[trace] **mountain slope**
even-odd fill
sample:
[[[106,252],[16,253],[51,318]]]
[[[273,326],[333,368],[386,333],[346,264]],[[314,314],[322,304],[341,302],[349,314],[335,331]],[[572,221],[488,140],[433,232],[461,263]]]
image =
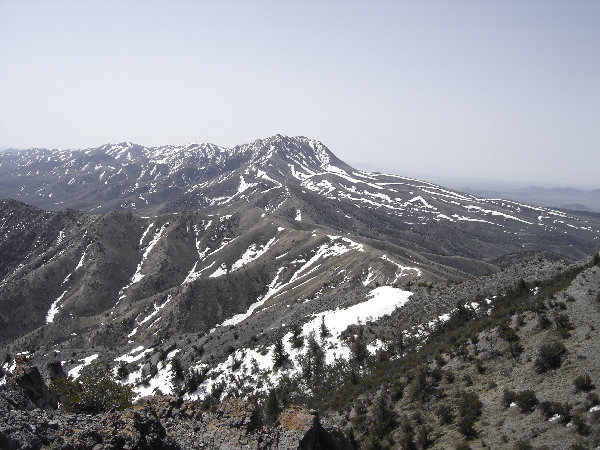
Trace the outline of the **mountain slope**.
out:
[[[147,148],[128,143],[76,151],[31,150],[0,153],[0,197],[11,197],[48,209],[71,207],[95,213],[114,210],[133,210],[145,215],[195,210],[225,214],[256,207],[277,215],[369,237],[421,252],[492,260],[509,252],[551,250],[573,259],[581,258],[597,248],[600,221],[555,210],[531,206],[505,200],[489,200],[454,191],[429,183],[404,177],[356,171],[341,161],[320,142],[301,137],[291,138],[278,135],[229,149],[207,144],[194,144],[182,147]]]
[[[324,410],[341,426],[354,425],[359,440],[371,439],[361,402],[374,396],[384,382],[391,398],[399,394],[394,379],[402,379],[402,389],[420,378],[411,365],[418,360],[426,380],[433,377],[429,360],[444,343],[443,357],[460,371],[466,339],[482,340],[505,320],[526,320],[528,334],[535,308],[551,308],[561,324],[559,300],[571,289],[577,294],[570,303],[587,302],[579,315],[594,320],[596,305],[590,302],[597,289],[597,259],[572,262],[598,250],[599,224],[594,215],[583,216],[509,201],[483,199],[410,178],[356,171],[334,156],[322,143],[301,137],[277,136],[229,149],[206,144],[181,147],[147,148],[128,143],[78,151],[29,150],[0,154],[0,192],[52,210],[46,211],[14,199],[0,200],[0,349],[8,354],[0,373],[13,370],[16,353],[24,354],[42,368],[55,359],[73,379],[90,370],[95,362],[108,365],[121,382],[131,384],[137,396],[170,393],[200,400],[207,408],[230,396],[256,400],[265,408],[267,396],[284,405],[294,401]],[[376,438],[404,439],[397,425]],[[441,441],[445,447],[458,435],[452,427]],[[397,400],[398,405],[420,411],[414,403]],[[581,327],[571,346],[581,345]],[[487,398],[485,407],[494,412],[494,403]],[[499,447],[499,435],[489,437]],[[512,318],[518,310],[526,319]]]

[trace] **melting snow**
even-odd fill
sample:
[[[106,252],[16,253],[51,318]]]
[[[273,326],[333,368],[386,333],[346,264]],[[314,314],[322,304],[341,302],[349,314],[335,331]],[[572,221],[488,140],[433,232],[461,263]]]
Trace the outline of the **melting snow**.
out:
[[[92,362],[98,358],[98,354],[94,354],[94,355],[89,356],[80,360],[82,363],[68,371],[68,376],[74,378],[72,379],[77,379],[80,375],[81,370]]]
[[[348,326],[369,320],[374,320],[389,314],[406,303],[413,293],[388,286],[384,286],[372,290],[366,301],[346,308],[327,311],[313,315],[313,318],[302,326],[302,335],[306,340],[312,334],[319,337],[322,320],[329,331],[330,335],[321,339],[321,346],[325,354],[325,362],[329,365],[333,363],[338,359],[350,359],[350,348],[341,341],[341,334]],[[299,374],[301,369],[297,359],[307,351],[306,345],[298,349],[292,349],[289,340],[293,333],[289,332],[283,338],[284,347],[293,364],[278,371],[273,371],[273,344],[262,352],[257,349],[239,349],[235,352],[225,361],[209,372],[217,375],[208,377],[195,393],[186,395],[190,398],[202,398],[212,390],[218,383],[225,382],[233,372],[232,365],[237,364],[241,373],[245,375],[253,374],[243,382],[255,385],[255,391],[265,391],[271,385],[277,385],[283,376],[290,376]],[[268,379],[268,383],[263,383],[261,387],[256,385],[258,378],[257,371],[262,371]],[[378,340],[368,346],[369,351],[374,352],[386,345]],[[277,276],[270,285],[270,292],[275,290]],[[226,324],[235,324],[242,320],[236,320]]]
[[[46,317],[46,323],[52,323],[54,319],[54,318],[59,311],[60,307],[59,303],[67,292],[67,290],[65,290],[51,305]]]
[[[231,268],[232,272],[241,268],[245,265],[257,259],[267,252],[272,245],[278,240],[274,237],[263,246],[259,247],[255,244],[250,245],[250,246],[240,258],[240,259],[233,264]]]

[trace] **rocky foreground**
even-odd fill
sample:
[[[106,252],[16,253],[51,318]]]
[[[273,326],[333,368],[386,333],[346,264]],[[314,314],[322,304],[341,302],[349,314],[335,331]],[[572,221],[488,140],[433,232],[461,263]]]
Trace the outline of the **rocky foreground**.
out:
[[[57,409],[57,397],[47,386],[37,368],[28,364],[24,358],[19,358],[16,368],[5,376],[5,384],[0,387],[0,448],[4,450],[49,448],[64,449],[190,449],[205,448],[234,449],[238,448],[259,449],[353,449],[352,445],[342,432],[320,421],[316,412],[292,406],[283,412],[273,426],[263,426],[258,410],[252,405],[240,399],[230,399],[221,404],[214,413],[202,410],[198,404],[184,401],[179,397],[163,396],[146,397],[140,400],[130,409],[97,415],[69,414]]]

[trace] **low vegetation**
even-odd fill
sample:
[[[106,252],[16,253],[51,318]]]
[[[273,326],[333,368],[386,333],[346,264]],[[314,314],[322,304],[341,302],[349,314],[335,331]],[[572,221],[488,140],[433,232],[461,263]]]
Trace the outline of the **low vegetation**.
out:
[[[92,365],[86,373],[77,379],[61,378],[52,382],[51,388],[57,392],[61,401],[61,408],[68,412],[77,413],[94,414],[122,410],[131,407],[134,396],[131,386],[118,384],[106,369],[97,365]]]

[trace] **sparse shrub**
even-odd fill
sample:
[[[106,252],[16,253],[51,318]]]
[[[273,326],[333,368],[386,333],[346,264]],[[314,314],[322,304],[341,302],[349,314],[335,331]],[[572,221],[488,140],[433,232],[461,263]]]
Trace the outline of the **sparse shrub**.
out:
[[[431,370],[430,375],[433,380],[435,384],[437,384],[442,380],[444,373],[442,369],[436,366]]]
[[[173,385],[177,385],[184,380],[185,373],[181,363],[177,357],[173,357],[170,364],[171,378]]]
[[[548,419],[556,415],[560,415],[560,422],[564,424],[568,424],[571,420],[571,414],[572,406],[568,402],[564,403],[545,401],[540,404],[540,409],[546,419]]]
[[[292,348],[296,349],[297,348],[301,348],[304,342],[304,338],[302,335],[302,328],[300,324],[294,324],[291,328],[292,335],[289,340],[291,344]]]
[[[361,326],[356,337],[354,337],[351,343],[350,347],[352,359],[355,362],[361,365],[365,362],[369,354],[367,348],[363,333],[363,330]]]
[[[202,374],[196,370],[190,368],[185,378],[185,388],[187,392],[191,393],[195,392],[200,384],[203,380]]]
[[[572,416],[572,406],[570,403],[566,402],[562,404],[559,404],[559,407],[557,412],[561,417],[560,421],[564,424],[568,424],[571,420]]]
[[[330,332],[325,323],[324,316],[322,316],[322,318],[320,326],[320,335],[321,339],[323,339],[331,335]]]
[[[302,371],[302,376],[306,379],[311,379],[322,374],[325,366],[325,355],[323,350],[315,338],[314,332],[311,332],[308,338],[306,354],[301,358],[300,363]],[[352,381],[352,376],[358,377],[355,371],[351,371],[351,383]],[[356,381],[355,385],[358,381],[357,379]]]
[[[131,386],[127,385],[122,385],[114,381],[107,370],[98,365],[93,365],[88,372],[76,380],[65,378],[60,378],[53,381],[50,387],[65,399],[61,404],[61,408],[68,412],[76,413],[95,414],[117,410],[122,410],[131,407],[134,395]]]
[[[517,404],[523,413],[529,413],[533,411],[538,404],[538,400],[533,390],[525,390],[517,394],[516,399]]]
[[[401,418],[400,423],[400,428],[403,432],[408,433],[412,433],[413,431],[413,427],[411,422],[409,418],[405,413]]]
[[[460,432],[467,438],[471,438],[476,436],[476,432],[474,428],[474,425],[482,413],[482,404],[477,394],[470,392],[463,392],[459,404],[459,408],[460,418],[457,423],[457,426]]]
[[[517,441],[513,447],[511,448],[514,450],[533,450],[533,447],[529,440],[525,439],[520,439],[522,440]]]
[[[129,372],[125,363],[121,362],[118,367],[117,370],[117,378],[121,380],[126,379],[129,374]]]
[[[502,404],[504,408],[508,408],[513,402],[516,402],[517,394],[516,392],[511,390],[507,388],[505,388],[503,392],[502,403]]]
[[[399,445],[402,450],[417,450],[418,448],[415,442],[414,441],[414,433],[410,432],[404,432],[401,437],[399,441]]]
[[[477,434],[475,428],[474,430],[474,425],[477,419],[471,415],[461,416],[457,423],[458,430],[467,438],[474,438]]]
[[[574,381],[575,388],[576,392],[582,392],[580,391],[588,392],[594,389],[595,387],[592,382],[589,374],[585,374],[577,377]]]
[[[513,358],[515,358],[519,356],[523,351],[523,347],[518,341],[516,342],[509,342],[509,352]]]
[[[466,386],[472,386],[473,384],[473,380],[470,374],[469,375],[468,373],[463,376],[463,381],[465,382]]]
[[[419,448],[424,450],[430,447],[433,443],[433,438],[432,434],[433,430],[429,425],[423,424],[417,429],[416,438],[416,443]]]
[[[595,392],[590,392],[586,397],[586,404],[588,409],[598,405],[600,405],[600,396]]]
[[[415,376],[412,381],[411,391],[412,399],[417,400],[424,402],[428,401],[432,391],[431,387],[427,380],[428,373],[429,373],[427,365],[423,365],[418,368]]]
[[[538,322],[538,326],[542,329],[548,329],[551,325],[552,323],[545,313],[542,312],[537,315]]]
[[[394,428],[396,421],[396,415],[388,400],[386,393],[382,390],[378,397],[377,397],[373,406],[372,414],[373,418],[373,432],[377,437],[381,438]]]
[[[454,419],[454,416],[453,411],[451,406],[447,404],[443,404],[438,407],[436,414],[438,417],[442,425],[446,425],[452,423]]]
[[[273,356],[273,369],[277,369],[283,366],[289,359],[289,355],[285,351],[282,339],[280,337],[276,342],[274,347]]]
[[[476,359],[475,360],[475,366],[478,372],[478,373],[482,374],[485,373],[486,370],[485,365],[484,365],[482,360],[478,358]]]
[[[477,394],[473,392],[464,392],[463,390],[459,404],[459,413],[462,415],[472,414],[479,418],[482,412],[482,404]]]
[[[443,367],[446,363],[445,359],[443,357],[440,353],[436,353],[434,358],[438,367]]]
[[[537,358],[534,363],[535,368],[538,373],[543,373],[550,369],[555,369],[561,366],[563,355],[567,352],[565,347],[561,342],[554,341],[543,344],[539,349]]]
[[[578,413],[573,416],[572,421],[573,419],[573,425],[575,426],[578,433],[585,436],[590,434],[590,428],[584,415],[580,413]]]
[[[499,326],[499,336],[503,339],[508,342],[512,342],[520,340],[519,339],[519,337],[515,330],[506,323],[504,323]]]
[[[265,419],[268,424],[274,424],[281,411],[280,403],[277,397],[276,389],[271,389],[268,394],[264,404],[264,415]]]
[[[165,360],[167,356],[167,352],[162,348],[161,347],[158,351],[159,355],[159,361],[163,361]]]
[[[570,321],[569,317],[566,313],[554,314],[554,321],[556,325],[557,330],[562,338],[568,338],[570,335],[570,331],[574,328]]]
[[[555,412],[560,408],[560,404],[555,402],[548,401],[544,401],[540,403],[540,409],[545,418],[548,419],[555,415],[559,413]]]

